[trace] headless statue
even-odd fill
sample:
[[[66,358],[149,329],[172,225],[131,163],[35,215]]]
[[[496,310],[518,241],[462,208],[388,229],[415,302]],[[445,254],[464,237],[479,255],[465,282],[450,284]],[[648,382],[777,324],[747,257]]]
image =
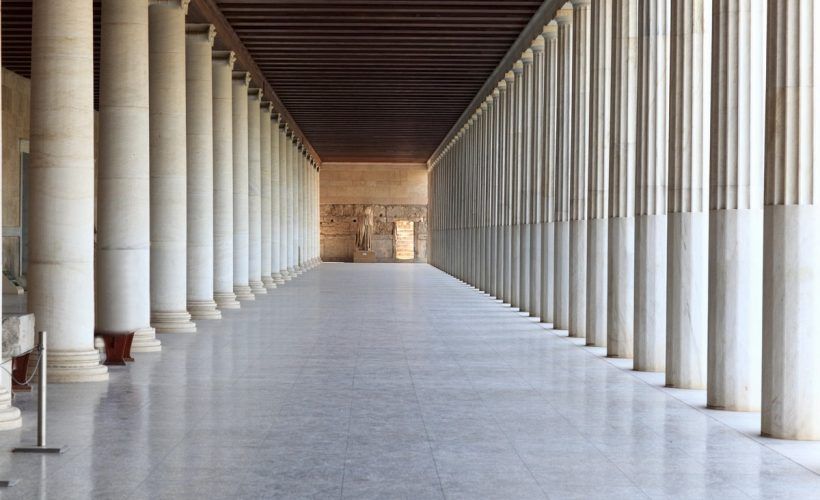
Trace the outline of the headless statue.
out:
[[[359,221],[356,238],[356,248],[360,251],[368,251],[372,250],[372,236],[374,224],[373,209],[371,206],[365,208],[364,214]]]

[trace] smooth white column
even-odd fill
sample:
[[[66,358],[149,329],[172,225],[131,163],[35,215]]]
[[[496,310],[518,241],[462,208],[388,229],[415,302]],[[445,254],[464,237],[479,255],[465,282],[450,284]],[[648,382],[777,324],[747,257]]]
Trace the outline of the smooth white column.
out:
[[[613,0],[612,110],[611,115],[609,170],[608,269],[607,292],[607,354],[612,357],[633,358],[634,338],[635,216],[635,182],[637,122],[638,0]]]
[[[264,294],[268,293],[261,279],[261,246],[261,153],[260,120],[261,114],[260,110],[263,94],[261,89],[250,88],[247,100],[248,138],[248,237],[249,244],[248,271],[249,285],[253,294]]]
[[[291,134],[288,140],[286,159],[287,163],[287,174],[286,186],[287,198],[287,265],[288,275],[291,279],[297,276],[297,272],[295,264],[295,246],[296,242],[295,235],[295,219],[296,215],[295,210],[295,177],[296,145]]]
[[[221,315],[213,298],[214,268],[214,170],[213,89],[212,56],[211,51],[216,33],[214,25],[190,24],[186,26],[186,93],[187,175],[187,219],[188,223],[187,244],[187,307],[193,319],[220,319]]]
[[[101,52],[100,56],[99,139],[96,275],[94,280],[96,297],[96,330],[100,332],[135,332],[131,352],[150,352],[162,350],[150,321],[150,205],[149,182],[150,146],[149,129],[149,69],[148,0],[105,0],[101,6]]]
[[[761,398],[763,259],[763,175],[765,152],[766,8],[764,2],[729,0],[713,4],[713,35],[712,102],[710,184],[707,406],[714,408],[745,411],[759,411]]]
[[[276,288],[271,272],[272,256],[271,248],[272,238],[272,188],[271,177],[272,167],[271,156],[272,152],[271,139],[271,122],[272,104],[268,102],[263,102],[261,107],[260,128],[261,194],[261,277],[266,289]]]
[[[669,57],[668,49],[670,0],[661,0],[656,2],[642,2],[639,9],[638,68],[638,88],[636,188],[634,329],[634,369],[640,371],[665,371],[666,338],[667,228],[666,214],[667,200],[667,128]]]
[[[232,80],[233,184],[233,203],[234,231],[233,235],[234,269],[233,273],[234,287],[234,292],[238,300],[255,300],[254,296],[249,285],[249,260],[250,256],[249,239],[249,168],[248,164],[249,154],[248,129],[248,88],[250,81],[250,74],[246,72],[234,71]]]
[[[610,131],[612,35],[612,0],[597,0],[591,6],[589,112],[589,124],[587,176],[588,187],[587,200],[588,219],[587,223],[586,286],[586,345],[607,346],[607,321],[608,299],[607,293],[609,181]]]
[[[820,79],[818,36],[820,29],[820,9],[815,2],[791,0],[768,1],[769,18],[767,44],[766,134],[765,187],[764,202],[762,435],[787,439],[820,440],[820,293],[820,171],[816,160],[820,144],[817,133],[820,127],[817,83]]]
[[[21,414],[18,408],[11,406],[11,393],[4,384],[0,386],[0,430],[3,430],[19,428],[22,424]],[[0,295],[0,309],[2,305],[2,295]],[[2,144],[2,137],[0,137],[0,147]],[[0,354],[2,354],[2,347],[0,344]],[[2,90],[0,87],[0,98],[2,95]],[[2,206],[0,206],[0,215],[2,212]],[[2,121],[2,116],[0,116],[0,125]],[[2,184],[1,179],[0,184]]]
[[[708,202],[711,45],[711,0],[693,0],[688,2],[674,2],[671,13],[670,68],[669,201],[668,228],[667,341],[666,384],[671,387],[699,389],[706,387],[708,312],[708,239],[709,225]]]
[[[271,127],[271,240],[271,261],[272,277],[276,285],[284,284],[284,280],[281,272],[282,268],[281,251],[282,242],[281,227],[281,182],[280,178],[281,172],[280,142],[281,138],[279,115],[273,112]]]
[[[233,161],[232,74],[235,58],[234,52],[213,52],[212,68],[213,98],[213,122],[214,202],[214,299],[220,309],[235,309],[241,307],[233,290]]]
[[[554,325],[555,297],[555,202],[557,130],[558,125],[557,120],[557,63],[558,57],[557,46],[557,23],[553,20],[544,27],[542,34],[544,41],[544,118],[543,129],[544,133],[543,164],[544,168],[542,194],[544,198],[542,220],[542,264],[541,321],[547,324]]]
[[[151,322],[158,333],[193,333],[196,329],[187,310],[187,197],[185,44],[185,18],[188,1],[152,3],[149,9],[150,140],[151,256]]]
[[[37,328],[48,332],[49,350],[49,382],[79,382],[108,380],[107,368],[99,364],[99,355],[94,346],[94,127],[93,90],[93,20],[92,1],[67,1],[33,2],[31,106],[29,185],[30,232],[29,236],[28,309],[36,315]]]
[[[560,330],[568,330],[570,301],[569,288],[570,246],[569,224],[570,206],[570,191],[572,127],[572,57],[573,10],[568,2],[556,13],[557,33],[557,107],[556,119],[557,127],[555,155],[556,155],[555,177],[554,230],[554,328]]]

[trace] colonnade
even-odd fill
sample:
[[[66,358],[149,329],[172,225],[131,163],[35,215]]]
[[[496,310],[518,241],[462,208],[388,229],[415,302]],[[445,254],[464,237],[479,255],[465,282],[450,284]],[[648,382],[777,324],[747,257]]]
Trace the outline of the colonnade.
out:
[[[221,318],[221,313],[285,283],[319,263],[318,194],[318,164],[281,114],[246,71],[235,71],[234,53],[212,50],[217,30],[209,24],[186,24],[187,1],[102,0],[99,106],[99,159],[95,194],[93,26],[92,2],[87,0],[33,1],[31,104],[30,213],[28,303],[39,328],[49,333],[49,379],[53,382],[100,381],[109,377],[94,344],[95,332],[135,332],[132,352],[148,352],[162,349],[156,333],[196,332],[196,321]]]
[[[820,140],[813,132],[820,124],[815,88],[820,66],[811,56],[815,30],[820,30],[820,7],[796,0],[753,2],[738,0],[574,0],[563,5],[510,70],[430,163],[431,263],[461,280],[593,346],[607,347],[607,356],[634,359],[634,370],[664,372],[668,387],[706,390],[709,408],[761,412],[762,434],[787,439],[820,439],[820,200],[820,173],[813,157]]]

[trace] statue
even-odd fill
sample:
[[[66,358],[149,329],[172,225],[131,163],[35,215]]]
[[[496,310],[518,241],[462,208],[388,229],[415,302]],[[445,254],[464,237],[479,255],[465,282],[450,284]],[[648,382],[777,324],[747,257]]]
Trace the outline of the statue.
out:
[[[356,238],[356,248],[360,251],[372,251],[372,237],[374,224],[373,209],[371,205],[365,208],[363,217],[359,221]]]

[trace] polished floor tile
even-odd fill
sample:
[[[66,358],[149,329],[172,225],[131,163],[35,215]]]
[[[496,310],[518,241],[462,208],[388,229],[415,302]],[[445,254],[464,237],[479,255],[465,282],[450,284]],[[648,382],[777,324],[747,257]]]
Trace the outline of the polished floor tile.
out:
[[[355,498],[459,499],[578,498],[820,498],[820,476],[812,465],[820,461],[817,446],[763,439],[745,428],[753,423],[754,415],[735,416],[703,409],[696,394],[664,390],[653,376],[642,375],[554,332],[427,265],[371,265],[325,264],[217,321],[200,322],[198,334],[162,336],[163,352],[139,355],[133,366],[112,369],[109,383],[50,386],[49,440],[69,447],[65,455],[41,457],[11,455],[11,447],[34,439],[34,395],[20,395],[14,403],[24,411],[25,428],[0,434],[0,478],[19,478],[15,487],[0,491],[0,498],[114,499]]]

